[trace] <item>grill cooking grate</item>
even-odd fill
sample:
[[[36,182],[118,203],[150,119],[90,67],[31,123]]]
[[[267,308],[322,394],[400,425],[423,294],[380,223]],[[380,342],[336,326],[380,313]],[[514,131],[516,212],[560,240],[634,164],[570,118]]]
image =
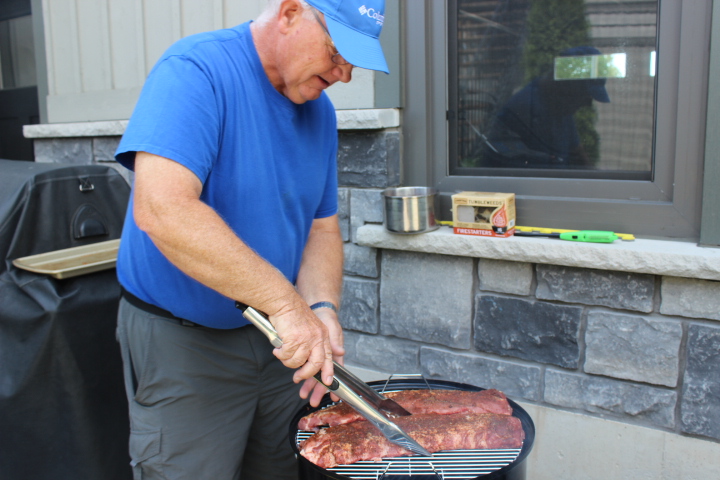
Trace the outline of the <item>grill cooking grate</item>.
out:
[[[477,479],[502,469],[507,471],[498,475],[497,480],[511,478],[506,476],[522,462],[532,448],[535,430],[531,419],[523,409],[509,400],[513,410],[513,415],[518,417],[523,423],[526,438],[522,448],[516,449],[474,450],[451,450],[434,453],[431,457],[419,456],[397,457],[384,458],[381,462],[360,461],[350,465],[343,465],[323,470],[304,459],[300,463],[302,472],[315,479],[316,470],[328,473],[327,478],[338,478],[358,480],[405,480],[409,478],[416,478],[424,480],[446,480]],[[408,389],[434,389],[465,390],[477,388],[472,386],[439,380],[428,381],[421,375],[406,375],[410,377],[420,377],[420,380],[391,380],[392,376],[385,382],[370,382],[369,385],[382,393]],[[299,455],[300,444],[316,432],[296,430],[290,425],[295,452]],[[310,412],[306,410],[298,413],[292,424],[296,425],[299,418]],[[524,479],[524,471],[513,478]],[[334,404],[329,402],[321,407],[326,408]]]
[[[433,475],[433,466],[437,472],[441,472],[443,480],[458,479],[473,479],[481,475],[485,475],[512,463],[520,455],[521,449],[498,449],[496,450],[453,450],[434,453],[431,457],[420,456],[387,458],[380,462],[364,461],[357,462],[351,465],[343,465],[327,470],[358,480],[377,480],[383,473],[391,480],[393,475]],[[298,445],[303,441],[312,436],[314,432],[308,431],[298,431],[296,441]]]

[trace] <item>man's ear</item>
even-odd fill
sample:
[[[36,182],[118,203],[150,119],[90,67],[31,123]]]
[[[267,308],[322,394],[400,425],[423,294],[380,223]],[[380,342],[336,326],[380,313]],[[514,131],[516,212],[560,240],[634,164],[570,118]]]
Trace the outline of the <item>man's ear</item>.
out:
[[[282,33],[286,33],[290,30],[301,20],[304,10],[302,4],[297,0],[284,0],[280,6],[277,19],[279,28]]]

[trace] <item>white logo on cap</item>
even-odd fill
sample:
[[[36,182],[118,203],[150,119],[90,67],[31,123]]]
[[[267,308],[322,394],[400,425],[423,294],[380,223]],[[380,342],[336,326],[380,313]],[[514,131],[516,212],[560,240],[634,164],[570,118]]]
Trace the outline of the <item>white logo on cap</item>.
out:
[[[366,15],[371,18],[376,20],[377,24],[383,25],[384,19],[384,15],[378,12],[376,12],[374,8],[368,8],[363,4],[359,9],[360,15]]]

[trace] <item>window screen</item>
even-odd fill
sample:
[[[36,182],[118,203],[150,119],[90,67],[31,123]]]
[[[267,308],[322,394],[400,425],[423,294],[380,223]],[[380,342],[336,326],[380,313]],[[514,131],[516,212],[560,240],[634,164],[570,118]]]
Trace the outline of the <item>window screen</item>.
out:
[[[542,0],[458,0],[450,2],[449,23],[450,43],[449,175],[472,175],[643,180],[653,180],[653,168],[658,2],[653,0],[626,1]]]

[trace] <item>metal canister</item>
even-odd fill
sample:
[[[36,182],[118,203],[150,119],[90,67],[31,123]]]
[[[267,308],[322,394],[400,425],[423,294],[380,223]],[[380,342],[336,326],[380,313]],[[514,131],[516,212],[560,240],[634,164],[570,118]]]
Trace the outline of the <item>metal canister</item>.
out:
[[[433,231],[439,227],[435,220],[435,204],[437,191],[430,187],[417,187],[409,186],[407,187],[389,188],[383,191],[384,201],[384,225],[388,231],[401,234],[415,234]]]

